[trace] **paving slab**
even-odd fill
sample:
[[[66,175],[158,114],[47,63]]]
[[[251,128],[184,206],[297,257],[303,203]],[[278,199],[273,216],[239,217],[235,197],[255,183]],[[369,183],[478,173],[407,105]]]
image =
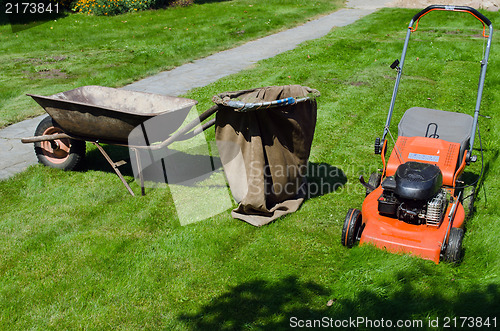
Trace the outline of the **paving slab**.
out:
[[[20,122],[10,126],[4,129],[0,130],[0,180],[5,179],[25,170],[29,166],[36,163],[37,159],[34,152],[33,144],[22,144],[19,138],[32,136],[37,125],[47,115],[43,115],[38,117]]]
[[[325,36],[332,28],[346,26],[382,7],[389,6],[392,1],[384,0],[348,0],[345,8],[297,27],[249,42],[241,46],[212,55],[181,66],[169,71],[163,72],[131,84],[122,88],[130,90],[176,96],[185,93],[193,88],[205,86],[221,78],[245,69],[259,61],[296,48],[300,43]],[[46,114],[10,126],[0,131],[0,180],[9,178],[17,173],[24,171],[27,167],[37,162],[33,149],[33,144],[21,144],[20,139],[24,137],[32,136],[37,125]]]

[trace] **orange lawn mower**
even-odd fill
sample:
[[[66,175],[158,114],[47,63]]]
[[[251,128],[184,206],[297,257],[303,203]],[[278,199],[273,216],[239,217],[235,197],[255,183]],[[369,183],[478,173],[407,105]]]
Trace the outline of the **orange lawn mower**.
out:
[[[452,263],[460,261],[466,216],[464,204],[468,205],[468,214],[472,212],[476,185],[480,176],[473,184],[465,185],[461,177],[466,166],[478,159],[472,155],[492,36],[492,26],[491,21],[475,9],[463,6],[453,6],[433,5],[424,9],[414,16],[409,25],[400,61],[396,60],[390,67],[398,71],[390,106],[382,137],[375,140],[375,153],[381,155],[383,167],[380,172],[373,173],[367,183],[361,175],[360,182],[366,187],[367,195],[360,209],[349,209],[343,226],[341,244],[351,248],[357,241],[361,245],[369,243],[390,252],[408,253],[439,263],[441,259]],[[419,107],[410,108],[403,115],[398,126],[398,137],[388,160],[386,160],[387,144],[386,136],[391,134],[389,130],[410,36],[417,28],[421,17],[435,10],[469,13],[483,23],[483,35],[487,40],[481,67],[474,117],[467,114]],[[470,196],[463,197],[466,188],[471,190]],[[487,26],[489,30],[489,35],[484,34]],[[480,135],[478,130],[479,141],[481,145]]]

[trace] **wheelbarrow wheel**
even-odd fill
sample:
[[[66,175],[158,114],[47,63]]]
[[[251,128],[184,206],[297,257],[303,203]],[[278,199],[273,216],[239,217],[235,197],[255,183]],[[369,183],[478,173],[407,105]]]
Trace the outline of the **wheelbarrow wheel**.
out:
[[[65,170],[72,170],[77,168],[81,163],[84,158],[86,149],[86,143],[83,141],[66,138],[49,141],[35,142],[35,153],[40,163],[50,167]],[[62,129],[49,115],[40,122],[35,131],[35,136],[50,135],[64,133]]]
[[[459,262],[462,256],[462,242],[464,234],[464,230],[461,228],[451,228],[447,246],[444,255],[444,260],[448,262],[455,263]]]
[[[361,211],[357,209],[352,209],[352,208],[348,210],[346,215],[342,231],[342,236],[341,241],[342,245],[350,248],[354,246],[358,239],[358,235],[362,224]]]

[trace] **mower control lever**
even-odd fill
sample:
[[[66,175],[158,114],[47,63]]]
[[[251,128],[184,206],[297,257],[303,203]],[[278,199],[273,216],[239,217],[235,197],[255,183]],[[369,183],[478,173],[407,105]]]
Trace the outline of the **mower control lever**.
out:
[[[360,183],[366,188],[371,191],[373,191],[377,188],[375,186],[374,188],[371,184],[367,183],[366,182],[362,174],[359,178]]]
[[[381,143],[381,140],[378,136],[375,140],[375,144],[374,151],[376,155],[377,153],[377,155],[382,153],[382,149],[383,147]]]
[[[400,63],[400,62],[397,58],[390,66],[391,69],[395,69],[398,68],[398,67]]]

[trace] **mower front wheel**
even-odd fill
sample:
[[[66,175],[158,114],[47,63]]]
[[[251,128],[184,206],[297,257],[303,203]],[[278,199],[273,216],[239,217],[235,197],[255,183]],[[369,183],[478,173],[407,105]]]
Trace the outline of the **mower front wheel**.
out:
[[[456,263],[460,261],[462,254],[462,243],[464,234],[464,230],[461,228],[451,228],[447,246],[444,253],[444,260],[451,263]]]
[[[346,215],[342,231],[342,236],[341,241],[342,245],[351,248],[359,239],[359,234],[361,227],[362,222],[361,211],[357,209],[352,209],[351,207],[348,211]]]

